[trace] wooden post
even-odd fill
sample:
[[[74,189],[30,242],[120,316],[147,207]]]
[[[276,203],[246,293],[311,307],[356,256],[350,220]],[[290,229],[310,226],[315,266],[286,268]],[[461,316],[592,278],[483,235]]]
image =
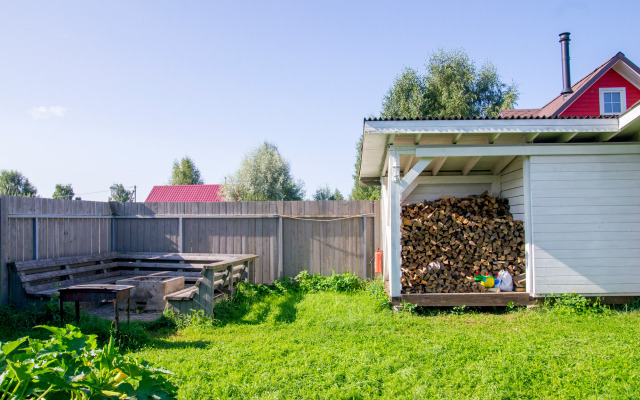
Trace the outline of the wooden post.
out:
[[[535,290],[534,249],[534,239],[532,226],[533,224],[532,206],[531,202],[532,198],[531,192],[530,169],[530,156],[525,156],[523,162],[523,180],[524,220],[525,242],[525,260],[526,282],[526,290],[530,296],[535,296]]]
[[[8,251],[9,247],[8,242],[8,201],[6,196],[0,196],[0,305],[9,305],[9,273],[7,264],[8,260]]]
[[[280,214],[278,217],[278,278],[280,278],[284,275],[283,260],[283,219]]]
[[[389,176],[388,182],[389,188],[389,199],[390,237],[390,266],[389,277],[390,297],[398,299],[401,295],[401,252],[400,233],[401,214],[400,197],[401,193],[400,178],[400,169],[399,156],[395,146],[389,146],[389,168],[388,166]]]
[[[33,226],[32,233],[33,241],[32,239],[33,247],[33,256],[34,260],[38,260],[39,258],[38,247],[39,249],[39,221],[38,217],[34,217],[33,220]]]
[[[111,253],[116,251],[116,234],[115,223],[115,219],[112,214],[110,221],[111,234],[110,236],[111,238],[110,249]]]
[[[367,218],[368,217],[364,216],[362,217],[363,223],[363,279],[367,279]]]
[[[178,219],[178,234],[177,238],[178,242],[178,252],[181,253],[183,252],[183,220],[180,216]]]
[[[119,316],[118,303],[117,299],[114,299],[113,302],[114,306],[115,322],[116,329],[116,333],[119,333]]]

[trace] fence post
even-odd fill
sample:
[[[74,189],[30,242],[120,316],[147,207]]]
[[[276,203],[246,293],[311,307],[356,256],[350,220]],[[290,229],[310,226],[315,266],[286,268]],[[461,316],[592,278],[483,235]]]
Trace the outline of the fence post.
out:
[[[177,236],[178,242],[178,252],[181,253],[183,252],[183,221],[182,217],[179,217],[178,220],[178,238]]]
[[[34,260],[38,260],[39,259],[39,255],[38,251],[39,247],[39,220],[37,216],[33,218],[33,226],[32,233],[33,241],[32,239],[33,247],[33,254]]]
[[[283,219],[280,214],[278,217],[278,278],[282,278],[284,274],[283,261]]]
[[[363,222],[363,279],[367,279],[367,216],[362,216]]]
[[[9,301],[9,277],[7,264],[8,258],[8,238],[9,234],[8,230],[8,204],[6,196],[0,196],[0,305],[8,305]]]

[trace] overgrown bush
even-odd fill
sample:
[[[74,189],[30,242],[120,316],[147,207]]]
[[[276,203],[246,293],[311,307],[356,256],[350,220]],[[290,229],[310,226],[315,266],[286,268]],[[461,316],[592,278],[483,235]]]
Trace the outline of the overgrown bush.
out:
[[[295,281],[299,284],[302,291],[305,292],[318,292],[322,291],[343,292],[353,292],[361,290],[365,288],[365,282],[356,275],[346,272],[343,274],[336,274],[333,271],[331,276],[323,276],[319,274],[313,275],[306,271],[302,271],[295,277]]]
[[[55,298],[48,302],[37,305],[33,304],[23,309],[18,310],[7,306],[0,307],[0,340],[11,340],[23,336],[29,336],[33,338],[42,339],[46,338],[46,332],[42,330],[33,330],[35,326],[41,325],[62,326],[67,323],[75,325],[75,312],[72,304],[65,305],[64,319],[60,320],[59,307]],[[139,322],[121,323],[119,332],[116,332],[114,321],[94,316],[82,311],[79,328],[83,331],[95,334],[100,345],[108,343],[111,338],[115,341],[115,345],[124,350],[134,350],[144,346],[150,341],[148,331],[151,325]]]
[[[601,298],[589,299],[574,292],[569,294],[567,293],[557,296],[552,295],[546,298],[543,304],[543,310],[552,310],[558,312],[569,314],[582,314],[593,313],[595,314],[608,312],[610,309],[608,305],[603,304]]]
[[[67,324],[65,329],[49,326],[38,326],[52,333],[50,339],[46,340],[25,337],[12,342],[0,343],[0,399],[94,399],[117,398],[155,399],[172,399],[177,393],[177,388],[166,377],[170,372],[140,360],[121,355],[112,337],[103,348],[98,348],[97,335],[84,335],[77,327]]]

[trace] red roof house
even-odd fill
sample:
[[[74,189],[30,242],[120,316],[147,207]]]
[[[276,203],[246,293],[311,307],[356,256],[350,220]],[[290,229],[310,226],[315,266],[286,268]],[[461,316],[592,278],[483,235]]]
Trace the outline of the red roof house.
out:
[[[640,101],[640,68],[628,59],[621,51],[572,86],[570,82],[569,55],[568,45],[569,33],[560,34],[561,39],[563,59],[563,72],[564,88],[560,94],[544,106],[538,109],[518,109],[502,110],[500,116],[505,118],[532,117],[593,117],[610,115],[615,116],[620,115]]]
[[[165,185],[163,186],[154,186],[152,189],[145,202],[223,202],[222,185]]]

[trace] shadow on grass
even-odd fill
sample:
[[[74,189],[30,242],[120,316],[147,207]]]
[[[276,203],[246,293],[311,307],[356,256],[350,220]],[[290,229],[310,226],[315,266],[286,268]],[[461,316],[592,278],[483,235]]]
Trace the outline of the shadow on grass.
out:
[[[211,343],[210,341],[202,340],[176,341],[172,341],[162,340],[158,338],[157,339],[153,339],[150,343],[153,348],[158,349],[170,350],[173,349],[204,349],[208,347]]]
[[[264,323],[273,315],[273,320],[278,323],[293,323],[297,318],[297,310],[296,305],[303,299],[304,295],[297,293],[286,293],[288,294],[273,296],[265,296],[252,301],[245,300],[235,301],[225,301],[218,304],[214,310],[214,315],[219,327],[231,324],[237,324],[256,325]]]

